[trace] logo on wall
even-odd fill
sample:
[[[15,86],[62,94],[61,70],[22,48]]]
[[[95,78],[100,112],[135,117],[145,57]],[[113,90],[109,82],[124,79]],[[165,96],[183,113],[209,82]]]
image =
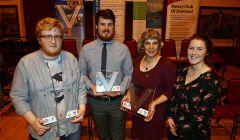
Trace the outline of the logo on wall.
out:
[[[55,3],[56,17],[64,24],[65,28],[65,37],[69,38],[73,38],[83,40],[84,36],[84,17],[83,15],[84,11],[83,4],[83,0],[55,0]]]

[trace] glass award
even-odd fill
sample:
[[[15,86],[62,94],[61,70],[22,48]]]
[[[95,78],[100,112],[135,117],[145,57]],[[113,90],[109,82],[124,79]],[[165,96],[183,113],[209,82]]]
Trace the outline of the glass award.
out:
[[[130,92],[131,99],[130,103],[124,101],[122,105],[124,107],[129,111],[126,112],[131,113],[131,114],[144,119],[148,114],[148,110],[149,104],[153,101],[155,94],[155,92],[156,88],[146,88],[139,86],[135,85],[131,85],[129,88],[129,92]]]
[[[97,72],[96,75],[96,89],[97,93],[102,94],[100,93],[107,92],[116,91],[120,91],[120,84],[118,84],[117,79],[117,78],[119,74],[119,72],[109,72],[105,71],[105,72],[100,71],[102,72]]]

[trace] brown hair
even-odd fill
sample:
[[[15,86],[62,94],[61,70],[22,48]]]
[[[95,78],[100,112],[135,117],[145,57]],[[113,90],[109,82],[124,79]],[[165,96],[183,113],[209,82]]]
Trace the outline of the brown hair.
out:
[[[189,43],[189,45],[191,41],[197,39],[195,40],[200,40],[204,42],[206,47],[206,54],[205,61],[207,62],[209,59],[211,55],[212,49],[213,44],[211,40],[206,36],[198,34],[194,34],[191,38],[190,36]]]
[[[95,18],[96,26],[99,22],[99,18],[102,17],[104,19],[111,19],[115,25],[115,16],[112,10],[110,9],[106,9],[98,11],[95,15]]]

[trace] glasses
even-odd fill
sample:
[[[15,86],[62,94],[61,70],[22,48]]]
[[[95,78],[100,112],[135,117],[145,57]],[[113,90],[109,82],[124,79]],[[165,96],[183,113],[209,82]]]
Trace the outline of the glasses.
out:
[[[48,41],[52,41],[53,39],[56,40],[62,40],[63,38],[63,36],[61,35],[54,35],[56,36],[48,35],[43,35],[39,36],[47,40]]]

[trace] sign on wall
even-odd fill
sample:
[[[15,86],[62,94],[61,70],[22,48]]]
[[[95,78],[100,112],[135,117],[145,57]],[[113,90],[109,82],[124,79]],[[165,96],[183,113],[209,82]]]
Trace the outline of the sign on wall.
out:
[[[163,4],[164,0],[133,0],[133,39],[137,40],[137,42],[140,38],[142,33],[148,29],[153,29],[158,30],[161,34],[162,26],[163,8]]]
[[[133,34],[132,32],[133,39],[134,39],[138,41],[140,39],[142,32],[144,32],[146,29],[146,13],[147,5],[146,0],[134,0],[133,3],[133,24],[132,22],[133,26]]]
[[[56,16],[63,24],[65,28],[65,31],[64,38],[72,38],[76,40],[77,42],[77,46],[80,47],[81,45],[81,43],[84,38],[84,17],[83,12],[84,14],[83,0],[55,0],[55,4]]]
[[[181,41],[190,37],[197,31],[198,16],[199,10],[199,0],[168,0],[167,6],[166,31],[165,38],[168,39],[174,39],[176,44],[177,54],[179,55],[181,45]]]

